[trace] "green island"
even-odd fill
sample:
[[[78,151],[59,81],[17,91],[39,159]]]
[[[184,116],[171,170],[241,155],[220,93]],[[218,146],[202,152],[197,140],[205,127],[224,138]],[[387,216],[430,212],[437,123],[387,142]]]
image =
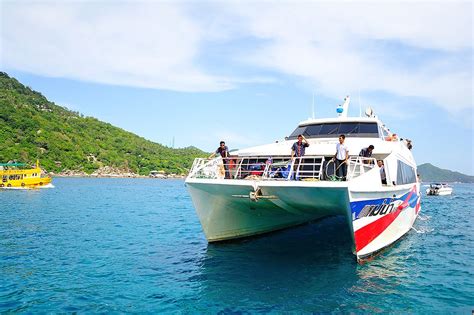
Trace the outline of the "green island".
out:
[[[461,173],[439,168],[429,163],[424,163],[426,164],[419,165],[417,170],[421,177],[423,182],[455,182],[470,183],[474,183],[474,176],[466,175]]]
[[[64,174],[82,174],[87,175],[102,170],[115,173],[139,175],[148,175],[152,170],[167,174],[186,175],[195,158],[209,156],[205,152],[194,147],[175,149],[158,144],[92,117],[86,117],[79,113],[57,105],[49,101],[40,93],[33,90],[10,77],[5,72],[0,72],[0,162],[17,161],[33,164],[38,158],[43,168],[50,172]]]

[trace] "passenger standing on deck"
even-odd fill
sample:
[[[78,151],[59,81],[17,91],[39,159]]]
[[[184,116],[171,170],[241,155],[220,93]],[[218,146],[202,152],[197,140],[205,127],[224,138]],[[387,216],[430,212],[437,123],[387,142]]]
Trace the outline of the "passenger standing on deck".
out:
[[[382,184],[387,184],[386,177],[385,169],[384,168],[384,164],[382,160],[378,160],[377,163],[380,169],[380,173]]]
[[[336,165],[336,175],[339,177],[344,181],[346,180],[347,170],[347,163],[349,156],[349,152],[347,147],[344,143],[345,139],[345,134],[344,136],[343,134],[339,136],[339,142],[336,146],[336,153],[334,157]]]
[[[367,158],[371,158],[372,154],[373,149],[374,151],[374,146],[372,145],[370,145],[366,148],[364,148],[360,151],[359,156],[362,157]],[[364,159],[363,163],[366,164],[372,164],[372,161],[367,159],[367,160]]]
[[[305,149],[310,146],[308,142],[304,136],[300,134],[300,135],[297,136],[298,141],[294,143],[291,149],[292,150],[291,155],[291,159],[294,160],[294,172],[295,176],[298,171],[300,162],[301,162],[301,158],[305,155]]]
[[[296,156],[297,157],[303,157],[305,154],[305,148],[310,146],[308,142],[304,136],[300,134],[297,138],[299,140],[298,141],[294,143],[291,149],[292,151],[291,155],[292,159]]]
[[[222,141],[221,140],[220,145],[217,149],[209,158],[209,159],[213,158],[218,154],[220,154],[223,160],[224,167],[225,171],[225,178],[230,179],[231,177],[229,171],[229,150],[224,141]]]

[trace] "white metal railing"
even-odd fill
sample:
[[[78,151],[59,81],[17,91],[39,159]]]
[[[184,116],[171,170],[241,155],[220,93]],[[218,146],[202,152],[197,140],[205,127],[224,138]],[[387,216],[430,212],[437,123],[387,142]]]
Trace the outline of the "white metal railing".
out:
[[[369,158],[357,156],[353,156],[349,158],[348,165],[347,176],[347,180],[350,180],[366,173],[367,172],[371,170],[375,167],[377,160],[374,158]]]
[[[314,156],[305,156],[292,159],[288,156],[270,157],[263,157],[256,156],[252,157],[232,157],[228,159],[223,159],[220,157],[212,159],[200,158],[195,159],[188,177],[193,178],[218,179],[245,179],[249,180],[253,179],[266,180],[304,180],[308,181],[319,180],[342,180],[342,178],[336,176],[337,170],[333,164],[332,157]],[[356,156],[351,156],[348,161],[346,179],[350,180],[364,174],[374,168],[376,164],[376,159]],[[328,172],[331,167],[335,169]]]
[[[294,179],[301,180],[318,180],[322,178],[324,157],[320,156],[306,156],[292,159],[288,156],[272,157],[263,157],[256,156],[252,157],[232,157],[228,159],[223,159],[220,157],[213,159],[198,158],[194,160],[192,167],[188,177],[193,178],[222,179],[226,178],[231,179],[250,179],[273,180],[290,180]]]
[[[209,159],[203,158],[196,158],[193,163],[191,170],[188,177],[193,178],[200,178],[213,179],[224,178],[225,174],[221,172],[221,168],[223,168],[222,158]]]

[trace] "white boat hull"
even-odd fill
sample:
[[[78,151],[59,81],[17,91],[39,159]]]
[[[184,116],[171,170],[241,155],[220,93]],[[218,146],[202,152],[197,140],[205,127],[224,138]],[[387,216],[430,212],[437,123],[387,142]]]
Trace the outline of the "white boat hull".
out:
[[[426,190],[426,194],[429,195],[438,196],[451,195],[453,191],[453,189],[448,187],[447,188],[443,188],[434,190],[435,189],[430,189],[430,188]]]
[[[352,218],[352,224],[354,239],[355,251],[359,260],[366,259],[395,242],[408,232],[409,232],[415,221],[421,208],[421,195],[418,183],[412,186],[408,185],[388,188],[382,191],[358,192],[353,192],[351,200]]]
[[[351,189],[347,182],[258,181],[238,180],[212,180],[188,179],[186,183],[208,242],[213,242],[240,238],[264,233],[294,226],[329,216],[342,215],[346,217],[354,241],[353,250],[359,261],[367,258],[395,242],[410,230],[420,209],[419,185],[407,185],[382,188],[376,191],[358,191]]]
[[[278,186],[263,182],[258,185],[262,195],[258,200],[252,200],[249,195],[256,191],[255,181],[225,180],[225,183],[216,184],[215,182],[204,183],[187,181],[187,185],[191,195],[197,213],[207,239],[211,242],[233,239],[269,232],[316,220],[328,216],[345,214],[348,210],[347,203],[348,198],[347,187],[304,187],[292,185]],[[266,196],[276,197],[271,199],[265,199]]]

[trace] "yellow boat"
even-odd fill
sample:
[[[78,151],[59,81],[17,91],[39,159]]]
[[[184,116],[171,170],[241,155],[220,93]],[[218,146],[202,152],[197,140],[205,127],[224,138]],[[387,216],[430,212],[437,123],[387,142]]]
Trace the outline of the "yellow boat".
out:
[[[51,176],[44,176],[37,160],[35,167],[31,168],[25,168],[27,164],[21,163],[0,163],[0,188],[37,188],[45,186],[51,183]]]

